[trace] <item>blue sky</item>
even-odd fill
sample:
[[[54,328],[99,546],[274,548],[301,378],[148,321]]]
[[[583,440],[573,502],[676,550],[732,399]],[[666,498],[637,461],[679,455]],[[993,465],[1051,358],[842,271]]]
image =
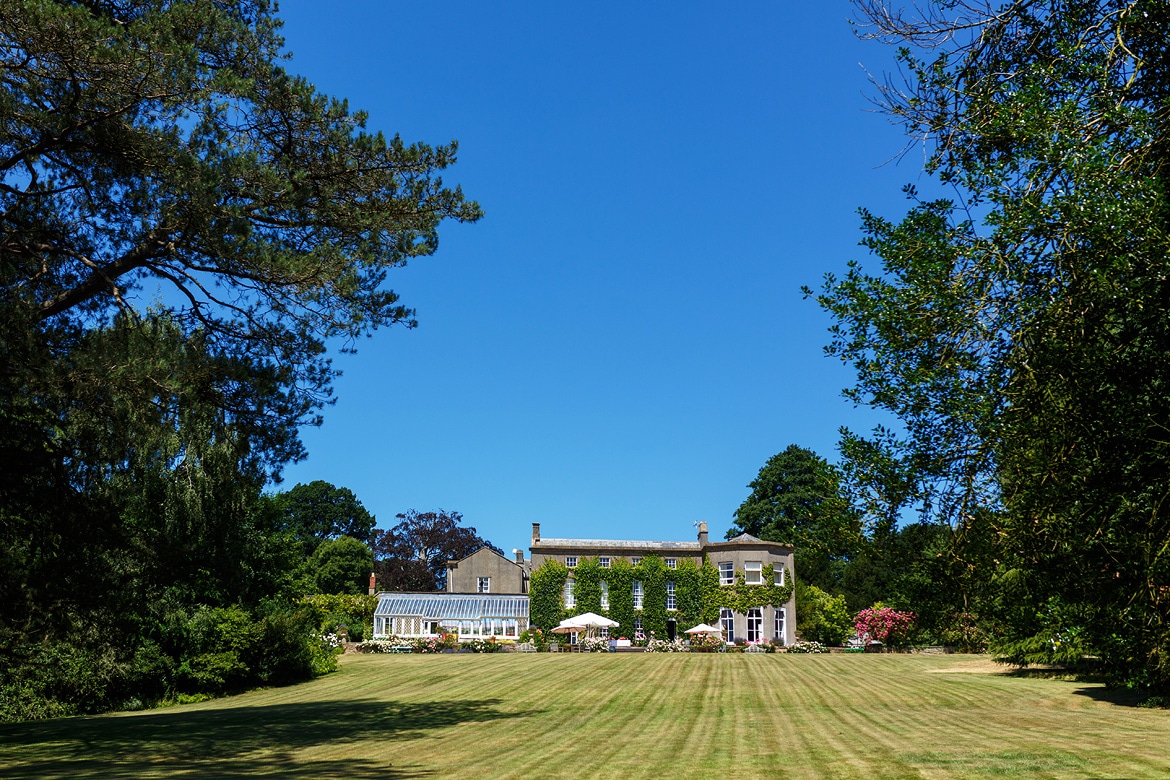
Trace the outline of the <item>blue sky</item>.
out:
[[[444,177],[480,203],[487,215],[476,225],[446,225],[438,253],[392,273],[389,283],[418,314],[420,328],[380,330],[353,355],[336,355],[338,400],[321,427],[303,432],[310,458],[285,470],[286,487],[320,478],[352,489],[385,528],[407,508],[457,510],[488,539],[505,549],[527,546],[531,522],[541,522],[544,536],[689,540],[699,519],[721,537],[759,468],[773,454],[796,442],[834,461],[838,427],[870,428],[879,418],[840,397],[852,377],[846,367],[823,356],[829,318],[799,292],[852,259],[865,260],[856,208],[894,216],[906,211],[900,186],[920,180],[920,156],[885,165],[904,144],[900,130],[871,108],[866,69],[879,74],[892,68],[892,50],[852,35],[849,2],[736,4],[730,11],[699,3],[577,3],[549,4],[321,2],[281,2],[290,69],[368,113],[370,128],[433,144],[459,139],[459,162]]]

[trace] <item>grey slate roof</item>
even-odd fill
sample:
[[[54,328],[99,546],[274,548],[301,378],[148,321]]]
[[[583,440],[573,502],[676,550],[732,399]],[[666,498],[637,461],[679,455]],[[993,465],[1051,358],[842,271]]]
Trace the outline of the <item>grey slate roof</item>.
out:
[[[527,618],[529,613],[529,598],[525,595],[457,594],[437,593],[381,593],[374,615],[379,616],[418,616],[434,619],[477,620],[484,617],[503,618]]]
[[[609,540],[593,539],[571,539],[543,538],[531,545],[535,548],[555,547],[629,549],[636,550],[661,549],[700,551],[701,547],[698,542]]]
[[[751,542],[760,543],[764,541],[752,535],[744,533],[726,541],[731,542]]]

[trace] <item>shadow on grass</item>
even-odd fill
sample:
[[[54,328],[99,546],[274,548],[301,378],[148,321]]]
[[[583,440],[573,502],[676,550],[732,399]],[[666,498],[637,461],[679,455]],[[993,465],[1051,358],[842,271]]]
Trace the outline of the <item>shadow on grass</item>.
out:
[[[1049,667],[1031,666],[1029,667],[1011,667],[999,672],[1005,676],[1023,679],[1042,679],[1062,681],[1098,682],[1091,673],[1087,673],[1064,667]]]
[[[1118,706],[1131,707],[1150,706],[1148,697],[1141,693],[1108,686],[1108,680],[1104,673],[1093,667],[1086,668],[1051,666],[1045,667],[1016,667],[1001,673],[1007,676],[1025,679],[1043,679],[1083,683],[1089,686],[1076,689],[1073,694]]]
[[[1073,692],[1077,695],[1084,696],[1096,700],[1119,706],[1132,707],[1137,707],[1142,705],[1146,697],[1136,692],[1101,686],[1078,688]]]
[[[177,708],[126,717],[73,718],[0,725],[0,776],[7,778],[39,778],[61,776],[76,778],[114,778],[155,776],[236,778],[272,774],[295,778],[323,777],[370,778],[413,778],[430,776],[431,771],[409,767],[409,751],[390,751],[379,745],[379,753],[395,755],[389,762],[370,758],[369,751],[355,745],[351,757],[321,761],[299,761],[295,751],[316,746],[416,738],[427,731],[464,724],[527,717],[533,712],[500,712],[498,699],[456,702],[393,702],[358,700],[192,710]]]

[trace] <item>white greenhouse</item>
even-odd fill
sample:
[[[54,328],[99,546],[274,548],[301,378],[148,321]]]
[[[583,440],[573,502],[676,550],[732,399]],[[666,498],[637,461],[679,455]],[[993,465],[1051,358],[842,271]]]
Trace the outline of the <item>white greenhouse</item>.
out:
[[[388,636],[409,637],[425,637],[448,633],[457,634],[461,640],[494,638],[513,640],[528,628],[529,598],[525,595],[460,594],[438,593],[396,593],[382,592],[374,613],[374,639]]]

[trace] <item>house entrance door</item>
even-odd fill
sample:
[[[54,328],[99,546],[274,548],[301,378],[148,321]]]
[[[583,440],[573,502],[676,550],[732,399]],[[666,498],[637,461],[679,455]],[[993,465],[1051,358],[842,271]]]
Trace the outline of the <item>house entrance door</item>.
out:
[[[673,619],[667,620],[667,637],[669,641],[675,641],[677,634],[677,621]]]

